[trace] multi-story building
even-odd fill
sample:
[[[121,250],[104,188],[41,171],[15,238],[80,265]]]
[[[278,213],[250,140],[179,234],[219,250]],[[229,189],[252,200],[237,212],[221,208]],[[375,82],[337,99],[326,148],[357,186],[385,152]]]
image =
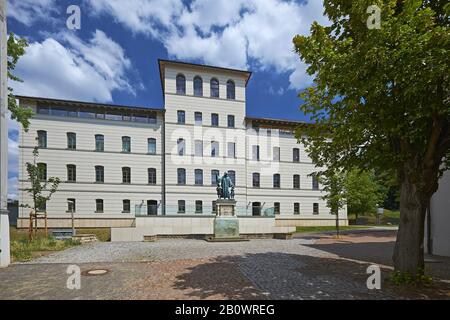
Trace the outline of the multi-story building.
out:
[[[79,227],[122,227],[134,225],[136,216],[199,216],[210,217],[215,213],[216,187],[216,176],[227,171],[234,182],[237,216],[274,216],[278,226],[313,225],[334,225],[335,217],[326,206],[319,183],[312,174],[318,170],[308,157],[303,147],[294,137],[294,130],[297,126],[310,124],[282,120],[246,117],[246,86],[251,76],[251,72],[173,61],[159,60],[161,82],[164,99],[164,108],[144,108],[19,96],[20,104],[36,111],[27,133],[21,130],[19,140],[19,170],[20,204],[31,204],[31,198],[26,190],[30,185],[27,177],[26,163],[36,161],[41,170],[42,180],[57,176],[62,181],[58,189],[44,209],[48,214],[50,228],[70,226],[72,210]],[[28,225],[29,209],[21,208],[17,225],[24,227]],[[347,224],[346,209],[340,212],[341,224]],[[32,151],[37,145],[40,155],[34,160]]]

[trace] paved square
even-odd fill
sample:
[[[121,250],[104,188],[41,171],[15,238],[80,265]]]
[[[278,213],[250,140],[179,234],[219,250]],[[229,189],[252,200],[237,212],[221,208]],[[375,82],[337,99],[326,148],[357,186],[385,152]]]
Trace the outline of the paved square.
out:
[[[209,243],[203,240],[167,239],[151,243],[92,243],[49,255],[27,263],[15,264],[8,268],[0,270],[0,299],[382,299],[427,298],[450,299],[450,258],[432,257],[440,262],[427,264],[427,271],[434,276],[435,284],[430,288],[408,288],[400,290],[385,281],[388,273],[392,268],[391,258],[395,237],[395,231],[361,231],[348,233],[338,240],[329,235],[323,234],[299,236],[292,240],[280,240],[266,239],[235,243]],[[109,270],[107,274],[98,276],[81,276],[81,290],[66,289],[67,265],[76,264],[84,271],[100,268]],[[381,265],[383,282],[382,290],[368,290],[366,284],[367,276],[366,269],[371,264]]]

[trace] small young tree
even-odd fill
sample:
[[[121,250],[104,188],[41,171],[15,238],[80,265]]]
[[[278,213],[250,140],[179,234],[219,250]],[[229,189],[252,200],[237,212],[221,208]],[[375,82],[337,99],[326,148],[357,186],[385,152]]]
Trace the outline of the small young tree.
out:
[[[51,177],[47,179],[43,173],[42,169],[37,163],[37,159],[39,155],[38,147],[35,147],[33,151],[33,163],[27,162],[26,166],[29,179],[31,187],[24,190],[31,195],[33,201],[32,205],[26,204],[22,204],[21,207],[31,208],[35,213],[41,208],[50,200],[52,195],[57,191],[60,181],[60,179],[56,177]],[[37,217],[35,214],[35,228],[37,229]]]
[[[330,212],[336,216],[336,228],[337,236],[339,236],[339,210],[343,208],[347,201],[346,178],[346,173],[340,170],[330,170],[314,173],[317,175],[318,179],[322,186],[322,189],[327,193],[321,198],[327,202],[327,206],[330,210]]]

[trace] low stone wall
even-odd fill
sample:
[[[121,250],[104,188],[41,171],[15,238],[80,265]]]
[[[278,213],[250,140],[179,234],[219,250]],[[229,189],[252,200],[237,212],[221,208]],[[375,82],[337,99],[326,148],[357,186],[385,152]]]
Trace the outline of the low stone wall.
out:
[[[132,227],[134,224],[134,218],[116,218],[118,219],[110,218],[101,219],[95,218],[74,218],[75,228],[103,228],[126,227]],[[70,218],[56,218],[48,217],[47,221],[48,225],[48,228],[71,228],[72,222]],[[19,218],[17,221],[17,228],[29,228],[29,218]],[[44,228],[44,219],[38,219],[38,228]]]
[[[215,216],[202,217],[198,216],[151,216],[147,217],[137,217],[135,223],[135,227],[129,228],[111,228],[111,241],[143,241],[144,237],[159,236],[163,237],[165,236],[212,235],[214,232],[214,220]],[[270,235],[293,232],[294,228],[279,227],[275,226],[275,218],[271,217],[239,217],[239,233],[242,235]]]
[[[276,220],[276,226],[285,227],[290,227],[305,226],[305,227],[312,226],[310,227],[317,226],[335,226],[336,224],[336,219],[331,218],[329,219],[297,219],[277,217]],[[348,226],[348,219],[339,219],[340,223],[340,226]]]

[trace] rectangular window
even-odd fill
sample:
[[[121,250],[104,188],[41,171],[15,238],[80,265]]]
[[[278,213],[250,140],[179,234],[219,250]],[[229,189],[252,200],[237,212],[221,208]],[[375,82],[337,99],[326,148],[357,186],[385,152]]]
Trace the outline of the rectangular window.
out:
[[[313,213],[314,215],[318,215],[319,213],[319,204],[317,203],[313,203]]]
[[[235,126],[235,116],[233,115],[228,115],[227,120],[227,124],[228,128],[234,128]]]
[[[196,200],[195,203],[195,213],[202,213],[203,211],[203,204],[201,200]]]
[[[300,189],[300,175],[295,174],[297,175],[293,175],[293,188],[296,189]]]
[[[184,168],[178,168],[177,171],[177,181],[178,185],[185,185],[186,183],[186,172]]]
[[[217,184],[217,180],[219,176],[219,170],[212,170],[211,173],[211,185],[215,185]]]
[[[295,204],[294,202],[294,213],[295,215],[299,215],[300,213],[300,203],[296,202]]]
[[[178,213],[185,213],[185,200],[178,200]]]
[[[252,159],[255,161],[259,161],[260,159],[260,149],[259,145],[253,145],[252,148]]]
[[[104,204],[103,199],[96,199],[96,211],[94,212],[99,213],[103,213],[104,211]]]
[[[129,153],[131,152],[131,138],[127,136],[123,136],[122,139],[122,152]]]
[[[122,170],[122,183],[126,183],[127,184],[131,183],[131,168],[127,167],[123,167]]]
[[[194,115],[195,121],[195,125],[200,125],[198,126],[202,125],[202,113],[200,112],[195,112]]]
[[[280,188],[280,174],[274,174],[273,177],[273,187],[276,188]]]
[[[76,134],[74,133],[69,132],[68,134],[67,132],[67,149],[74,150],[76,149]]]
[[[229,142],[228,141],[227,146],[228,157],[233,158],[237,157],[236,156],[235,143],[233,142]]]
[[[219,142],[215,141],[212,141],[211,144],[211,157],[218,157],[219,155]]]
[[[195,169],[195,185],[203,185],[203,170],[199,169]]]
[[[319,183],[318,179],[316,175],[312,175],[312,189],[315,190],[319,190]]]
[[[41,148],[47,148],[47,132],[42,130],[38,130],[40,131],[37,131],[38,137],[38,147]]]
[[[67,165],[67,181],[70,182],[76,182],[76,166],[74,165]]]
[[[216,127],[220,126],[219,125],[219,115],[215,113],[211,114],[211,126]]]
[[[43,163],[39,163],[37,164],[38,174],[38,179],[41,181],[46,181],[47,179],[47,164]]]
[[[293,151],[293,162],[299,162],[300,160],[300,155],[299,150],[298,148],[294,148]]]
[[[152,138],[148,138],[148,154],[155,155],[156,153],[156,139]]]
[[[177,141],[177,145],[178,155],[183,156],[181,155],[185,155],[185,140],[183,138],[179,138]]]
[[[260,187],[260,174],[258,173],[253,173],[253,187]]]
[[[280,204],[279,202],[275,202],[274,205],[274,213],[275,215],[279,215],[280,213]]]
[[[178,111],[177,112],[177,120],[178,124],[185,124],[185,111],[180,110]]]
[[[122,212],[125,213],[130,213],[130,200],[123,200],[123,208]]]
[[[273,161],[280,161],[280,147],[273,147]]]
[[[204,156],[203,155],[203,141],[201,140],[195,140],[195,156],[200,157]]]
[[[216,213],[217,211],[217,202],[216,201],[212,201],[212,213]]]
[[[229,176],[231,181],[232,181],[233,185],[236,185],[236,172],[233,170],[229,170],[228,173]]]
[[[157,178],[156,175],[156,169],[154,168],[149,168],[148,171],[148,184],[155,185],[156,185]]]
[[[104,167],[102,166],[95,166],[95,170],[96,180],[97,183],[103,183],[104,181]]]
[[[67,198],[67,203],[68,207],[67,208],[67,212],[76,212],[76,200],[73,198],[69,198],[68,200]]]
[[[95,151],[102,152],[104,151],[104,136],[99,134],[97,135],[95,135]]]

